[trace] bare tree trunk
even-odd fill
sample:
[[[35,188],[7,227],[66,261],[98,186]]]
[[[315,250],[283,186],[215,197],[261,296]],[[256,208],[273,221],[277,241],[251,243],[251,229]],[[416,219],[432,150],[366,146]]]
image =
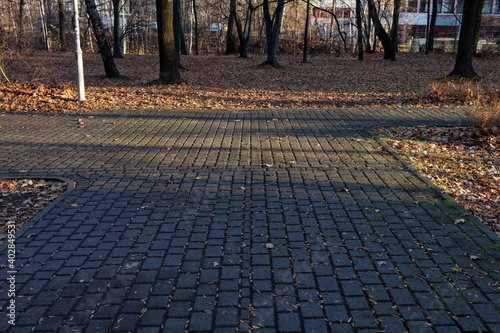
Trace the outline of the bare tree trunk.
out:
[[[113,25],[113,42],[114,40],[113,49],[113,57],[116,58],[123,58],[122,51],[121,53],[120,32],[120,5],[119,7],[120,0],[112,0],[113,6],[113,16],[114,20]]]
[[[366,52],[371,53],[375,52],[374,51],[374,48],[371,47],[371,37],[372,27],[372,23],[371,19],[369,15],[365,16],[366,21],[365,26],[365,30],[366,48]]]
[[[269,0],[264,0],[263,4],[263,8],[266,28],[267,52],[267,58],[265,62],[260,65],[270,65],[276,68],[280,66],[277,60],[277,50],[281,26],[282,19],[284,10],[285,0],[277,0],[277,7],[272,18],[269,9]]]
[[[356,15],[357,35],[357,40],[358,56],[358,60],[362,60],[364,59],[363,50],[362,22],[361,13],[361,2],[360,0],[356,0]]]
[[[401,0],[394,0],[393,17],[392,27],[390,35],[392,43],[392,48],[394,53],[398,52],[398,42],[399,20],[400,10],[401,4]],[[394,54],[394,59],[392,60],[395,60],[395,56]]]
[[[453,70],[448,76],[453,77],[476,77],[477,75],[472,66],[472,56],[475,22],[479,9],[480,1],[474,0],[465,0],[464,4],[461,29],[458,45],[456,60],[455,66]]]
[[[163,83],[174,83],[180,81],[181,79],[178,67],[177,51],[175,45],[173,17],[173,0],[156,0],[158,31],[158,39],[160,63],[160,67],[159,80]]]
[[[238,52],[238,37],[236,23],[237,17],[236,19],[237,14],[236,9],[236,0],[230,0],[228,24],[226,40],[226,54],[233,54]]]
[[[67,51],[66,36],[65,18],[64,5],[64,1],[62,0],[58,0],[58,7],[59,27],[59,49],[62,51]]]
[[[96,40],[98,44],[99,50],[104,64],[106,76],[111,77],[116,77],[120,75],[117,69],[112,55],[111,48],[105,34],[105,30],[102,23],[101,19],[94,0],[85,0],[88,15],[92,24],[93,29]]]
[[[198,20],[196,8],[196,0],[192,0],[192,5],[195,23],[195,54],[198,55],[199,55],[199,49],[198,30]]]
[[[482,20],[482,13],[485,2],[485,0],[479,0],[480,3],[478,9],[475,20],[474,32],[473,47],[473,55],[477,55],[478,53],[478,44],[480,36]],[[500,0],[496,0],[499,1],[500,1]]]
[[[173,0],[173,27],[177,60],[177,64],[178,68],[183,69],[183,67],[181,64],[181,59],[180,55],[181,55],[182,48],[181,44],[183,43],[182,33],[182,29],[181,12],[180,0]]]
[[[307,63],[308,42],[309,25],[310,17],[310,0],[307,0],[307,7],[306,11],[305,28],[304,34],[303,51],[303,63]]]
[[[24,8],[25,2],[24,0],[20,0],[19,2],[19,6],[18,27],[18,33],[17,48],[20,50],[24,49],[25,44],[24,27]]]
[[[376,9],[373,0],[368,0],[369,12],[373,22],[375,29],[376,34],[381,42],[384,50],[384,59],[389,59],[395,62],[395,50],[393,47],[393,42],[383,27],[381,23]],[[396,35],[397,33],[397,27],[396,29]],[[400,0],[395,0],[398,1]]]
[[[44,2],[43,0],[40,0],[40,4],[39,6],[40,12],[40,16],[43,34],[46,48],[47,51],[51,51],[51,46],[48,28],[47,25],[47,20],[45,7]]]
[[[438,0],[432,0],[433,2],[432,8],[432,12],[429,30],[428,35],[429,36],[428,41],[428,51],[434,51],[435,31],[436,22],[437,18],[438,4]]]
[[[254,9],[253,4],[252,6],[251,0],[248,1],[248,6],[246,14],[245,29],[244,31],[238,16],[235,16],[236,20],[236,26],[240,45],[239,50],[240,53],[239,58],[248,58],[248,47],[249,43],[250,33],[252,22],[252,17]]]

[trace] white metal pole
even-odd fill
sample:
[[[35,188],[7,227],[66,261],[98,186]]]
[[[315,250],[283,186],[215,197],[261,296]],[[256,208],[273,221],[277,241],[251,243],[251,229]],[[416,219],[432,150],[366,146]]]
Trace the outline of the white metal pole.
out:
[[[73,0],[74,9],[75,31],[75,42],[76,46],[75,50],[77,67],[77,75],[78,97],[79,102],[85,101],[85,89],[84,82],[83,63],[82,50],[80,44],[79,14],[78,0]]]

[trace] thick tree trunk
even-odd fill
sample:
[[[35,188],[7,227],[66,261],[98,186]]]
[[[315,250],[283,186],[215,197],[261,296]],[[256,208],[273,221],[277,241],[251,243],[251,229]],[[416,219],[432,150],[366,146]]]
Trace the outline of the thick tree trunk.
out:
[[[160,69],[159,80],[163,83],[174,83],[180,81],[181,79],[178,68],[177,51],[175,45],[173,15],[173,0],[156,0],[158,31],[158,39],[160,63]]]
[[[382,44],[384,51],[384,59],[389,59],[395,62],[395,50],[393,47],[393,42],[383,27],[380,21],[379,16],[374,4],[373,0],[368,0],[369,13],[375,28],[375,32]],[[397,35],[397,28],[396,33]]]
[[[264,16],[266,28],[267,52],[267,58],[265,62],[260,65],[270,65],[276,68],[280,66],[277,60],[277,50],[281,26],[282,19],[284,10],[285,0],[277,0],[277,7],[274,13],[273,17],[271,17],[269,9],[269,0],[264,0],[263,5]]]
[[[472,54],[474,33],[475,21],[479,9],[480,1],[474,0],[465,0],[464,4],[461,30],[458,45],[456,60],[455,66],[453,70],[448,76],[453,77],[476,77],[477,75],[472,66]]]
[[[305,24],[304,40],[303,45],[303,61],[301,62],[305,63],[307,62],[308,42],[309,27],[310,15],[310,0],[307,0],[307,1]]]
[[[102,23],[101,19],[94,0],[85,0],[86,5],[88,14],[91,21],[94,33],[105,68],[105,72],[106,76],[111,77],[115,77],[120,75],[115,65],[110,46],[105,34],[105,30]]]
[[[356,0],[356,15],[357,35],[357,40],[358,56],[358,60],[362,60],[364,59],[363,50],[363,36],[361,12],[361,2],[360,0]]]
[[[64,4],[63,0],[58,0],[58,8],[59,28],[59,49],[62,51],[67,51],[66,34],[65,19]]]
[[[479,3],[478,11],[475,18],[474,32],[473,43],[473,55],[477,55],[478,53],[478,44],[480,36],[482,20],[482,13],[485,2],[485,0],[479,0],[480,4]]]
[[[236,0],[230,0],[229,10],[229,15],[227,32],[226,41],[226,54],[234,54],[238,52],[238,35],[236,23],[236,19],[237,14],[236,9]]]
[[[113,0],[113,15],[114,19],[113,28],[113,42],[114,40],[113,49],[113,57],[116,58],[123,58],[120,45],[120,8],[119,6],[120,0]]]

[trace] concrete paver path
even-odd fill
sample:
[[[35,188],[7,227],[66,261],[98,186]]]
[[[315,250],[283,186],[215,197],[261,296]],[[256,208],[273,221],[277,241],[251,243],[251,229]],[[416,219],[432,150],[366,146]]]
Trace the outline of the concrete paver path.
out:
[[[16,326],[10,326],[6,314],[9,301],[8,266],[2,266],[0,332],[238,332],[500,332],[500,241],[473,222],[453,223],[464,213],[382,147],[370,134],[370,128],[389,125],[454,124],[461,122],[460,112],[446,109],[363,109],[228,111],[105,111],[79,115],[54,115],[0,114],[0,172],[1,176],[38,177],[62,177],[76,182],[73,190],[16,234]],[[0,264],[8,265],[8,248],[2,245]]]

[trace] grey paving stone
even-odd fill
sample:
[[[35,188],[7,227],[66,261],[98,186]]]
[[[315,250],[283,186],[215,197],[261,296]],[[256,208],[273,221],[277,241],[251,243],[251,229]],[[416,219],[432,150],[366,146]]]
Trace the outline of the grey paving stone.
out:
[[[156,111],[152,110],[95,111],[81,115],[39,115],[35,117],[0,111],[0,176],[65,177],[76,181],[76,187],[37,221],[28,224],[18,235],[17,275],[18,327],[0,326],[1,331],[99,331],[114,319],[112,331],[162,332],[225,332],[237,327],[244,332],[263,326],[262,332],[291,331],[324,332],[426,331],[451,332],[498,331],[500,296],[489,287],[500,278],[498,260],[500,242],[472,224],[457,226],[452,222],[463,213],[445,203],[435,191],[391,154],[383,154],[369,130],[379,126],[459,124],[461,110],[406,108],[321,109],[317,110],[257,110],[253,111],[195,110]],[[86,128],[67,126],[84,116]],[[3,278],[0,293],[3,306],[8,301]],[[478,255],[481,259],[473,262],[465,252]],[[450,271],[458,263],[465,274]],[[0,252],[0,264],[5,264],[5,248]],[[18,132],[22,126],[37,130]]]

